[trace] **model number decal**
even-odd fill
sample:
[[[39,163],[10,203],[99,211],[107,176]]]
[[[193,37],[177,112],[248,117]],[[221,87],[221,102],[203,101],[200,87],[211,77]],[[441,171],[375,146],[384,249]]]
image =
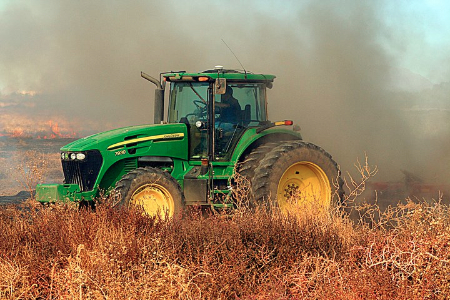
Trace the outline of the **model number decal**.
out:
[[[126,150],[119,150],[121,151],[116,151],[115,153],[115,157],[116,156],[124,155],[126,152]]]

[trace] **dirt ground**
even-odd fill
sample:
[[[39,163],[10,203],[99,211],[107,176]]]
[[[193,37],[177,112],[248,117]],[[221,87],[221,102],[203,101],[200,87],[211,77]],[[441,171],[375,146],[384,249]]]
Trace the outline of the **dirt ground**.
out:
[[[49,153],[43,154],[36,152],[31,153],[41,156],[45,159],[46,163],[40,171],[34,170],[31,168],[15,163],[14,159],[19,157],[25,153],[14,153],[11,157],[6,159],[0,156],[0,164],[2,168],[0,171],[0,196],[14,195],[21,191],[29,191],[30,186],[34,186],[39,183],[62,183],[63,177],[59,153]]]
[[[24,139],[0,138],[0,196],[8,196],[15,195],[21,191],[30,191],[39,183],[61,183],[63,180],[63,176],[60,159],[59,148],[71,141],[67,139],[46,140]]]

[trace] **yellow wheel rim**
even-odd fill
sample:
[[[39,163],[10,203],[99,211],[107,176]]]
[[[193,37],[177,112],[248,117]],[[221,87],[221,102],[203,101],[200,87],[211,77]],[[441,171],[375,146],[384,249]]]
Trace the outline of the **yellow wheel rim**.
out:
[[[289,167],[281,177],[278,185],[277,194],[277,199],[278,205],[283,212],[296,211],[306,205],[316,207],[321,210],[329,208],[331,201],[331,187],[328,179],[325,173],[320,167],[313,163],[309,162],[297,162]]]
[[[159,215],[163,220],[166,216],[171,217],[174,215],[174,201],[172,196],[166,188],[158,184],[147,184],[138,188],[132,195],[130,203],[134,205],[140,206],[147,215],[154,216]]]

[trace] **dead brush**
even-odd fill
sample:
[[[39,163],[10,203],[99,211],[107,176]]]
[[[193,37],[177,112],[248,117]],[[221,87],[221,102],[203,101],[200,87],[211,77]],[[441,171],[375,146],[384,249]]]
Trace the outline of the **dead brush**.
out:
[[[8,260],[4,259],[0,259],[0,269],[2,276],[0,276],[0,298],[5,299],[7,294],[11,299],[19,299],[22,295],[22,290],[28,288],[29,284],[23,277],[27,274],[26,269],[18,265],[13,261]]]
[[[366,242],[365,263],[368,269],[382,270],[385,274],[389,276],[391,281],[404,288],[406,293],[413,297],[433,297],[444,298],[450,294],[449,278],[450,262],[450,229],[449,207],[438,202],[432,203],[415,203],[410,201],[405,205],[400,204],[382,215],[375,229],[370,230],[371,234]]]
[[[46,154],[33,150],[18,152],[9,160],[9,164],[7,172],[8,176],[14,180],[18,184],[19,188],[28,191],[33,199],[33,192],[37,184],[42,183],[45,181],[50,170],[49,167],[49,154]]]

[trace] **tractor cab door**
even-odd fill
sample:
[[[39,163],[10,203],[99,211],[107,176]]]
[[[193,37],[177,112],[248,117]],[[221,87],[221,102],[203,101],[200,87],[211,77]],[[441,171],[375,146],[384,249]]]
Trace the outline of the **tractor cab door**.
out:
[[[214,97],[212,92],[213,84],[209,82],[177,82],[171,84],[170,100],[169,107],[169,123],[182,123],[186,124],[188,133],[188,144],[189,160],[192,167],[184,176],[183,190],[187,205],[203,205],[208,204],[212,194],[212,165],[209,163],[213,156],[214,147],[213,146],[214,132],[211,117],[210,119],[213,100]]]
[[[169,109],[169,123],[185,123],[188,129],[189,139],[189,156],[190,160],[200,160],[204,158],[208,158],[208,116],[210,92],[210,84],[207,82],[179,82],[171,84],[171,91]]]

